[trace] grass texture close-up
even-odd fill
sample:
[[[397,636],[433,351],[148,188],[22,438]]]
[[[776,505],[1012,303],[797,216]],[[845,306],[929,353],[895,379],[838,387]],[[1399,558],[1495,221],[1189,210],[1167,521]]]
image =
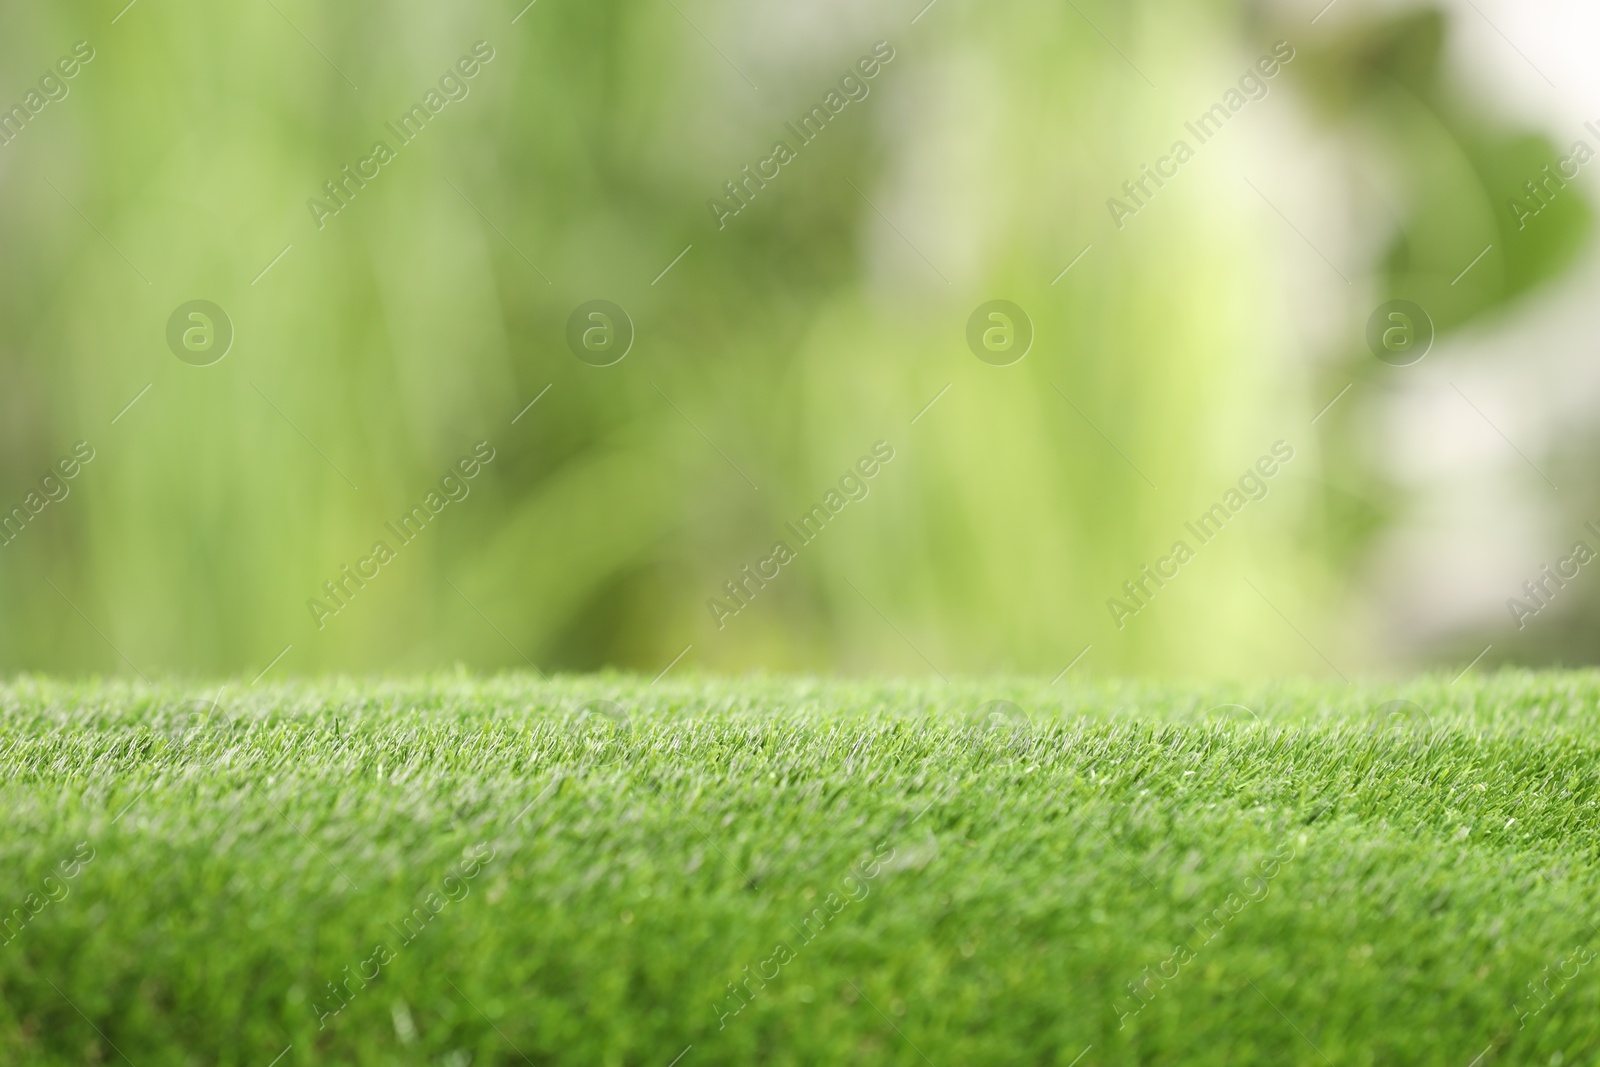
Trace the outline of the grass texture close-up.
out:
[[[285,684],[246,692],[20,679],[0,692],[0,802],[7,814],[0,892],[8,914],[0,956],[0,1062],[36,1064],[643,1064],[1340,1064],[1578,1064],[1600,1055],[1600,990],[1594,971],[1600,674],[1503,672],[1488,677],[1352,687],[1305,682],[1197,688],[1148,683],[740,681],[445,676],[378,683]]]

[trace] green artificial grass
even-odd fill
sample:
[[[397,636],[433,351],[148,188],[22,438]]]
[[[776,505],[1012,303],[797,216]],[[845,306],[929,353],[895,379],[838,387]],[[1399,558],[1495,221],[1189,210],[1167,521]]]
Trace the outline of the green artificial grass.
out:
[[[0,1063],[291,1066],[315,1064],[932,1064],[1571,1064],[1600,1056],[1600,967],[1594,966],[1600,674],[1507,674],[1360,686],[1304,682],[1240,687],[1012,680],[912,683],[439,677],[408,682],[326,682],[215,689],[21,679],[0,689],[0,910]]]

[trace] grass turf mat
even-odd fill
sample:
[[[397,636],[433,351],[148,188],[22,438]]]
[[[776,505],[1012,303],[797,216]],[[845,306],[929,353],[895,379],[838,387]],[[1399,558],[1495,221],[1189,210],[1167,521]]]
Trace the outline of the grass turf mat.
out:
[[[909,683],[445,677],[369,684],[347,681],[210,689],[21,679],[0,689],[0,910],[0,1062],[8,1064],[545,1064],[1093,1064],[1126,1063],[1478,1064],[1589,1062],[1600,1052],[1600,987],[1593,963],[1599,674],[1507,674],[1365,686],[1291,683],[1236,688],[1012,680]]]

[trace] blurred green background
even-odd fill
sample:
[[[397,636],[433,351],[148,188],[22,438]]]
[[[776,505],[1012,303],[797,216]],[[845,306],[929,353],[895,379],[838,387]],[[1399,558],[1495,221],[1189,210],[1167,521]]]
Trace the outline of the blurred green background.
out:
[[[1590,241],[1588,201],[1575,186],[1520,232],[1505,202],[1567,146],[1475,102],[1441,58],[1459,19],[1428,7],[1380,16],[1224,3],[745,5],[708,0],[318,5],[298,1],[11,7],[0,13],[0,106],[21,103],[57,59],[88,40],[95,55],[0,153],[0,510],[18,505],[80,440],[95,456],[0,552],[0,669],[70,672],[243,672],[297,672],[438,667],[662,670],[688,647],[677,669],[939,673],[1020,670],[1054,676],[1086,649],[1081,671],[1200,675],[1347,674],[1472,655],[1475,640],[1397,652],[1357,587],[1370,548],[1405,508],[1365,413],[1403,370],[1378,362],[1362,340],[1372,308],[1397,296],[1425,306],[1442,337],[1509,312],[1572,265]],[[1106,204],[1280,40],[1296,57],[1119,230]],[[1280,439],[1296,458],[1121,629],[1108,605]],[[895,58],[723,228],[706,202],[757,162],[881,40]],[[969,315],[992,298],[1021,305],[1036,331],[1026,359],[1001,368],[977,360],[964,339]],[[624,307],[636,336],[620,363],[592,367],[567,347],[568,316],[594,298]],[[168,317],[192,299],[223,307],[235,333],[225,359],[193,367],[168,350]],[[881,440],[895,458],[804,548],[785,531]],[[386,530],[482,440],[495,457],[410,545]],[[482,40],[494,56],[406,146],[387,129]],[[798,555],[722,627],[706,602],[783,538]],[[319,230],[306,202],[381,139],[397,154]],[[320,627],[308,602],[383,539],[397,555]]]

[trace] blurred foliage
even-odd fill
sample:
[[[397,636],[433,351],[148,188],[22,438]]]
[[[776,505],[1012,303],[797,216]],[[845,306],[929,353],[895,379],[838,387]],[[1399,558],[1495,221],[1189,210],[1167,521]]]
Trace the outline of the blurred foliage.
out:
[[[1502,200],[1555,151],[1524,132],[1494,128],[1439,75],[1440,15],[1400,15],[1346,32],[1283,28],[1227,4],[970,7],[807,7],[617,0],[579,5],[325,6],[281,0],[244,7],[140,4],[121,12],[15,7],[0,15],[1,100],[20,99],[30,72],[87,38],[98,55],[0,157],[0,239],[9,250],[0,293],[0,509],[12,506],[81,438],[97,459],[0,554],[0,665],[54,670],[255,671],[292,643],[281,671],[468,664],[659,670],[689,645],[688,662],[721,669],[1059,670],[1092,643],[1084,669],[1218,673],[1327,668],[1284,618],[1297,619],[1334,662],[1361,663],[1367,650],[1339,615],[1343,571],[1382,513],[1365,472],[1340,469],[1342,416],[1307,425],[1325,398],[1271,254],[1284,223],[1242,184],[1234,147],[1208,148],[1123,231],[1109,225],[1105,202],[1282,35],[1300,51],[1252,112],[1359,134],[1410,194],[1371,272],[1452,327],[1514,298],[1567,261],[1588,214],[1576,195],[1512,242]],[[1280,438],[1297,448],[1295,463],[1124,630],[1105,605]],[[719,629],[706,605],[882,439],[896,458],[747,608]],[[481,39],[496,53],[454,102],[319,231],[305,206]],[[720,230],[706,205],[882,39],[896,54],[853,103]],[[483,439],[497,458],[321,630],[308,604]],[[962,339],[971,309],[999,296],[1027,308],[1037,333],[1026,360],[1000,369],[975,360]],[[226,360],[202,369],[175,360],[163,339],[172,309],[195,298],[224,306],[238,334]],[[594,297],[625,306],[638,332],[626,360],[596,369],[566,350],[567,316]],[[1357,346],[1368,309],[1340,288],[1327,294]],[[1457,289],[1449,278],[1488,241],[1500,247]]]
[[[1464,99],[1441,67],[1446,18],[1439,10],[1423,9],[1366,26],[1307,56],[1308,86],[1327,117],[1353,127],[1383,146],[1383,163],[1398,175],[1405,202],[1392,206],[1397,216],[1396,232],[1380,264],[1388,294],[1415,300],[1428,310],[1439,330],[1449,329],[1499,307],[1567,268],[1589,237],[1591,211],[1579,194],[1555,195],[1535,225],[1520,225],[1507,203],[1514,198],[1537,205],[1524,190],[1525,182],[1542,178],[1542,167],[1553,166],[1567,153],[1543,136],[1495,126],[1478,101]],[[1489,246],[1495,251],[1462,276],[1462,268]]]
[[[1350,31],[1306,56],[1302,86],[1321,118],[1354,139],[1379,146],[1374,155],[1389,181],[1381,193],[1365,188],[1367,196],[1392,196],[1393,235],[1377,266],[1381,297],[1410,299],[1425,308],[1441,333],[1505,312],[1516,300],[1570,268],[1592,236],[1592,209],[1576,188],[1553,189],[1535,217],[1520,219],[1511,202],[1540,207],[1525,189],[1571,152],[1541,135],[1501,126],[1486,116],[1485,102],[1465,96],[1442,66],[1448,19],[1438,10],[1418,8]],[[1322,518],[1334,566],[1355,568],[1364,549],[1405,506],[1404,491],[1389,480],[1386,461],[1364,441],[1371,424],[1351,405],[1330,412]],[[1497,629],[1492,636],[1500,650],[1486,663],[1588,662],[1592,654],[1572,655],[1595,631],[1576,641],[1566,632],[1549,632],[1547,648]],[[1324,392],[1330,396],[1349,380],[1391,385],[1403,371],[1375,361],[1354,330],[1347,354],[1329,367]],[[1482,648],[1476,630],[1442,652],[1458,663]]]

